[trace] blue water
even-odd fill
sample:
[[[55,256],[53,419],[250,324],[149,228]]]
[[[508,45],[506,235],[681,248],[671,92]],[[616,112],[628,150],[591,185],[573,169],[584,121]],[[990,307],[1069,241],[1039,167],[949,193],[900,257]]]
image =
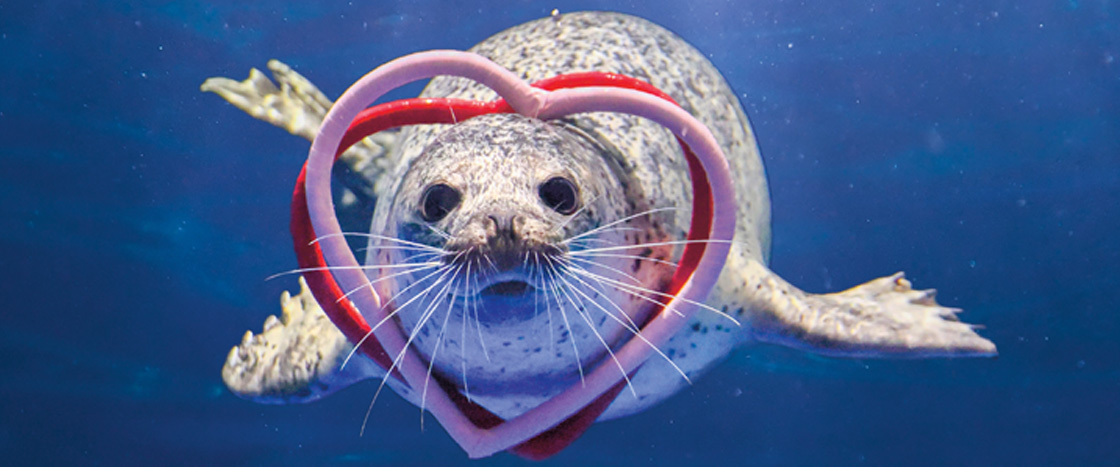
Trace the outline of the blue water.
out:
[[[321,402],[302,406],[260,406],[226,392],[218,374],[226,353],[246,329],[257,329],[296,281],[263,279],[296,266],[287,232],[289,195],[308,143],[249,117],[197,87],[208,76],[242,77],[271,58],[284,59],[334,98],[359,75],[392,58],[418,50],[467,47],[493,33],[553,10],[609,9],[642,15],[677,32],[709,55],[736,89],[753,123],[768,170],[773,200],[773,270],[814,293],[837,290],[903,269],[918,287],[938,287],[942,304],[960,307],[1000,347],[999,359],[914,361],[828,360],[778,348],[747,347],[687,390],[646,413],[596,426],[553,462],[584,465],[655,464],[1106,464],[1120,464],[1120,283],[1117,271],[1120,180],[1120,6],[1111,1],[714,2],[512,2],[509,8],[433,1],[296,4],[251,1],[254,7],[167,2],[0,2],[0,250],[4,273],[0,282],[0,457],[4,464],[466,464],[466,456],[431,418],[421,432],[419,410],[392,395],[378,400],[364,437],[358,433],[375,384],[362,384]],[[477,465],[523,463],[503,453]]]

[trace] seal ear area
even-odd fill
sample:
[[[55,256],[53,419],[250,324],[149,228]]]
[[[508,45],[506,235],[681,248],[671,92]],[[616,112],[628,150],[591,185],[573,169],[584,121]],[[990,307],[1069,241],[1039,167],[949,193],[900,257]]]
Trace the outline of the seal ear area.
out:
[[[445,218],[449,213],[460,205],[462,200],[461,192],[457,189],[445,183],[435,183],[427,187],[420,196],[419,207],[420,217],[425,221],[431,223],[437,222]]]

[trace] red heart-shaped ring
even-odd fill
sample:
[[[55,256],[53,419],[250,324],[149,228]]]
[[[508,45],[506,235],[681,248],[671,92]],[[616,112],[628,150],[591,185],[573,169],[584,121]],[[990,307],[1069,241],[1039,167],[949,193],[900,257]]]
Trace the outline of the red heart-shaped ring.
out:
[[[363,289],[369,282],[342,235],[331,197],[331,168],[337,154],[370,132],[354,131],[353,126],[374,131],[408,124],[444,122],[439,115],[446,113],[415,99],[414,109],[403,107],[386,121],[355,120],[365,108],[389,91],[410,82],[442,75],[466,77],[489,87],[505,100],[494,103],[456,102],[457,110],[475,108],[479,114],[512,110],[530,118],[552,119],[575,113],[600,111],[627,113],[652,120],[671,130],[683,144],[693,176],[694,208],[689,240],[707,240],[684,252],[670,289],[674,296],[659,313],[667,319],[651,319],[641,330],[642,342],[633,337],[614,353],[625,373],[632,374],[654,353],[651,345],[661,347],[684,326],[715,285],[728,254],[735,225],[735,198],[726,159],[709,129],[667,98],[617,85],[573,87],[551,91],[531,86],[509,71],[479,55],[460,51],[432,51],[413,54],[386,63],[361,78],[339,98],[326,116],[313,143],[294,198],[292,229],[302,267],[317,270],[315,274],[305,274],[317,299],[335,324],[355,344],[370,332],[369,322],[386,322],[372,331],[377,350],[365,352],[383,367],[393,368],[387,355],[400,355],[395,376],[413,388],[425,387],[428,365],[418,353],[406,347],[405,335],[393,319],[388,321],[379,296],[370,288],[331,305],[329,297],[342,297],[342,290]],[[529,441],[565,421],[589,424],[617,393],[624,374],[603,364],[587,374],[582,385],[576,384],[549,400],[513,419],[480,421],[478,415],[465,413],[461,394],[447,392],[442,385],[432,385],[426,397],[428,409],[470,457],[482,457],[515,447],[528,450],[524,454],[534,458]],[[598,401],[602,408],[589,416],[577,417]],[[706,213],[710,206],[711,216],[697,215],[698,211]]]

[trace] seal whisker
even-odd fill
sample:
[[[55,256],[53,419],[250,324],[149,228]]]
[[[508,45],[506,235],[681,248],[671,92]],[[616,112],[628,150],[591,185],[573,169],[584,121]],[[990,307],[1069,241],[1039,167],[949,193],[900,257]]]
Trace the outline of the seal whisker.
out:
[[[571,343],[573,348],[574,356],[582,385],[586,385],[584,370],[583,370],[581,357],[576,342],[575,331],[568,319],[562,303],[560,301],[557,279],[558,273],[550,255],[545,254],[544,257],[548,264],[547,266],[550,272],[549,277],[550,287],[563,322],[568,331],[568,339]]]
[[[367,279],[367,282],[363,286],[357,287],[352,290],[345,293],[339,300],[344,299],[348,299],[351,295],[367,288],[371,287],[375,284],[397,277],[431,269],[439,267],[437,262],[437,265],[428,265],[418,266],[413,269],[398,272],[385,276],[380,276],[376,279]]]
[[[451,284],[451,281],[447,281],[442,290],[432,302],[427,307],[403,346],[394,358],[390,366],[382,378],[374,398],[375,400],[387,383],[394,370],[399,366],[413,341],[427,323],[435,309],[442,300],[444,293]],[[425,296],[432,290],[443,282],[447,275],[444,275],[439,278],[429,287],[416,296]],[[394,313],[400,310],[399,307]]]
[[[452,267],[449,265],[445,265],[410,284],[396,293],[387,300],[382,303],[382,307],[386,307],[398,297],[409,290],[416,285],[421,283],[431,277]],[[460,252],[455,258],[459,257],[464,253]]]
[[[664,207],[660,208],[656,208],[630,215],[617,220],[587,231],[575,236],[569,238],[561,242],[563,244],[569,243],[574,240],[599,233],[607,229],[640,217],[657,213],[662,212],[680,209],[675,207]]]
[[[619,274],[620,275],[633,281],[637,285],[641,285],[642,283],[638,278],[622,270],[596,261],[583,258],[569,257],[568,260],[575,262],[579,262],[592,265],[606,269]]]
[[[394,317],[402,310],[416,300],[424,296],[443,279],[453,266],[448,265],[442,267],[411,284],[400,291],[391,298],[382,304],[382,308],[388,308],[388,303],[409,289],[418,284],[422,283],[430,277],[441,272],[445,273],[438,278],[434,284],[401,305],[395,308],[389,313],[375,324],[371,328],[354,347],[350,352],[344,361],[341,368],[344,368],[357,349],[382,325]],[[380,278],[373,282],[380,281],[393,276],[386,276],[388,277]]]
[[[344,369],[346,365],[361,346],[380,326],[387,322],[396,315],[401,310],[428,292],[432,288],[430,287],[417,295],[400,306],[395,308],[383,318],[376,323],[355,345],[344,360],[340,369]],[[433,274],[449,270],[452,266],[444,266],[438,270]],[[439,284],[439,278],[432,287]],[[409,286],[421,283],[422,280],[414,283]]]
[[[426,262],[422,263],[414,263],[391,265],[372,265],[352,266],[327,266],[295,269],[271,275],[266,278],[266,281],[274,279],[279,277],[296,274],[301,274],[307,272],[352,270],[367,270],[390,269],[396,269],[423,266],[438,266],[440,262]]]
[[[579,299],[583,306],[577,305],[574,301],[570,292],[576,292],[574,287],[561,275],[557,279],[561,281],[563,286],[561,289],[569,302],[576,310],[576,312],[584,321],[593,334],[602,345],[611,358],[615,363],[632,394],[635,398],[639,397],[627,373],[610,346],[598,331],[586,308],[586,301]],[[588,297],[589,302],[596,302]],[[577,292],[585,297],[582,292]]]
[[[602,281],[596,280],[597,287],[590,284],[583,280],[577,274],[569,273],[568,276],[582,284],[589,289],[597,290],[599,294],[603,296],[606,301],[622,315],[633,329],[638,329],[639,325],[633,321],[630,315],[623,310],[608,294]],[[586,271],[587,270],[575,264],[567,263],[570,268],[578,268]],[[591,302],[600,308],[602,308],[597,301]],[[611,287],[616,290],[616,287]],[[607,312],[607,310],[602,311]]]
[[[603,257],[624,258],[642,261],[650,261],[659,264],[663,264],[674,268],[678,266],[678,264],[662,259],[637,255],[633,255],[609,253],[595,253],[597,252],[588,253],[586,249],[578,252],[574,251],[569,253],[570,257],[574,258],[583,256],[592,258]]]
[[[463,385],[463,393],[467,400],[473,402],[470,393],[467,375],[466,346],[466,331],[469,320],[470,313],[469,304],[464,304],[462,310],[463,318],[461,321],[460,340],[459,342],[461,362],[461,374]],[[467,285],[468,296],[471,291],[469,284],[471,279],[471,261],[465,262],[466,271],[464,277],[464,281]],[[465,300],[469,300],[469,295]]]
[[[424,266],[418,268],[417,271],[432,269],[436,269],[436,270],[427,275],[415,282],[414,282],[395,294],[389,299],[382,304],[383,307],[387,306],[391,301],[417,284],[445,270],[448,266]],[[358,291],[368,288],[374,282],[369,280],[366,284],[355,288],[347,292],[336,300],[336,302],[340,302]],[[409,271],[405,271],[405,273],[409,273]]]
[[[434,289],[442,284],[444,286],[433,301],[426,307],[412,333],[402,349],[401,354],[408,347],[416,335],[426,322],[427,318],[434,312],[434,307],[441,301],[447,289],[452,285],[452,281],[447,280],[447,276],[455,271],[455,267],[449,265],[442,268],[443,274],[434,280],[432,284],[425,288],[403,304],[396,308],[371,328],[371,332],[386,322],[400,313],[407,307],[418,300],[427,297]],[[388,369],[390,373],[396,365],[395,361],[393,366]],[[423,281],[418,281],[415,283],[420,283]]]
[[[393,360],[390,366],[386,371],[382,378],[367,410],[360,433],[360,437],[363,433],[373,406],[386,385],[388,380],[402,359],[417,331],[422,328],[426,320],[422,319],[402,349]],[[417,298],[424,296],[440,283],[446,275],[437,279],[433,284],[404,305],[395,309],[375,325],[371,329],[355,347],[355,349],[359,347],[380,326]],[[346,361],[353,355],[354,350],[352,350]],[[450,265],[443,268],[450,270]]]
[[[471,301],[478,334],[480,346],[488,363],[492,361],[484,340],[480,315],[478,295],[482,289],[477,279],[477,271],[471,296],[475,298]],[[481,267],[481,262],[476,255],[475,260],[479,270]]]
[[[442,254],[449,254],[447,250],[432,246],[388,236],[363,232],[343,232],[341,233],[327,234],[313,239],[308,245],[312,245],[324,239],[342,236],[353,236],[395,242],[429,251],[438,252]]]
[[[568,240],[568,245],[583,245],[589,242],[596,242],[610,244],[619,244],[618,242],[594,237],[588,237],[574,238],[574,237]],[[644,232],[647,230],[626,226],[615,226],[596,233],[599,235],[618,232]]]
[[[499,270],[497,266],[493,261],[489,254],[485,253],[481,253],[481,257],[486,260],[491,270],[496,273],[500,271]]]
[[[572,268],[573,271],[584,276],[596,278],[615,286],[619,290],[652,303],[660,304],[662,303],[645,296],[644,294],[649,294],[671,299],[679,300],[699,307],[712,312],[729,320],[737,326],[741,326],[741,323],[736,319],[723,311],[701,302],[687,299],[675,295],[662,292],[646,287],[641,287],[628,284],[596,274],[577,266]],[[683,316],[679,311],[673,310],[679,316]]]
[[[399,291],[383,303],[381,307],[386,307],[398,297],[416,285],[422,283],[429,278],[441,272],[445,273],[437,280],[437,282],[447,274],[447,271],[454,267],[453,264],[465,254],[465,250],[464,252],[460,252],[454,256],[448,265],[442,266],[435,271],[426,275]],[[409,300],[406,304],[415,300],[424,293],[427,293],[427,288],[425,291]],[[398,308],[402,308],[406,305],[402,305]]]
[[[554,324],[552,315],[551,304],[547,297],[544,297],[543,300],[545,304],[547,316],[547,322],[549,333],[550,352],[555,354],[555,347]],[[534,250],[534,265],[539,278],[539,283],[543,288],[546,282],[545,273],[540,263],[540,252]],[[538,307],[541,300],[540,295],[535,294],[534,298],[535,302],[533,306]]]
[[[646,296],[647,293],[661,296],[667,298],[675,298],[675,296],[670,294],[660,292],[644,287],[634,286],[610,279],[600,275],[591,272],[583,268],[573,267],[574,272],[592,279],[608,283],[620,291],[653,304],[661,306],[665,304]],[[674,309],[673,313],[681,317],[685,316],[679,311]],[[701,306],[707,306],[702,304],[696,303]]]
[[[725,313],[709,306],[702,302],[685,299],[660,291],[645,287],[635,286],[621,281],[617,281],[606,277],[602,274],[597,274],[577,265],[573,265],[572,270],[581,275],[593,280],[606,282],[613,285],[616,290],[624,292],[634,297],[653,303],[655,305],[664,306],[664,303],[645,296],[646,294],[671,299],[677,299],[720,314]],[[679,310],[673,309],[673,314],[681,317],[685,316]],[[739,321],[735,321],[737,326]],[[733,320],[734,318],[727,317]]]
[[[574,241],[568,244],[569,248],[575,249],[577,248],[582,249],[593,248],[594,243],[591,242],[596,242],[599,244],[612,245],[617,245],[620,243],[611,241],[605,239],[595,238],[582,238]]]
[[[607,293],[606,286],[603,282],[593,277],[591,279],[595,280],[596,286],[588,283],[582,279],[577,275],[569,272],[568,276],[581,283],[589,289],[597,290],[613,308],[617,310],[619,314],[623,316],[629,324],[630,328],[635,329],[641,328],[632,318],[629,314],[624,311]],[[578,269],[589,273],[587,269],[573,263],[566,261],[569,268]],[[601,267],[609,267],[604,265],[591,262]],[[616,286],[611,288],[615,290],[619,290]],[[598,306],[598,302],[592,302]],[[638,279],[632,278],[636,281]]]
[[[453,237],[449,234],[441,229],[438,228],[430,224],[424,224],[424,226],[437,235],[445,240],[451,240]]]
[[[525,255],[525,261],[523,265],[527,272],[527,278],[531,283],[534,277],[537,273],[536,263],[532,264],[528,264],[528,260],[530,252],[526,250]],[[534,319],[540,315],[539,310],[540,294],[533,294],[534,310]],[[536,284],[540,284],[544,281],[537,281]],[[537,254],[533,251],[534,256]]]
[[[405,245],[380,245],[382,246],[368,247],[363,247],[355,249],[355,252],[361,253],[370,251],[371,249],[376,251],[385,250],[398,250],[407,251],[424,252],[429,255],[438,256],[446,253],[442,252],[434,252],[429,249],[416,247]]]
[[[583,254],[626,250],[640,248],[645,248],[659,246],[669,246],[695,244],[705,243],[708,244],[727,244],[744,246],[745,244],[741,242],[715,239],[698,239],[694,240],[679,240],[639,243],[623,246],[606,247],[574,251],[569,254]]]
[[[585,246],[591,244],[592,242],[596,242],[604,244],[614,245],[618,242],[612,242],[604,239],[596,238],[582,238],[568,243],[569,246]]]
[[[448,302],[444,319],[431,354],[429,357],[429,362],[421,397],[420,411],[421,419],[420,426],[423,431],[424,415],[424,411],[426,407],[426,398],[430,382],[432,378],[434,364],[446,330],[454,306],[454,302],[457,294],[453,288],[460,278],[459,273],[462,272],[463,265],[459,265],[455,270],[444,291],[446,291],[448,287],[452,288],[451,296]],[[443,292],[441,291],[440,296],[437,300],[442,300]]]
[[[607,301],[613,305],[626,319],[629,324],[625,323],[616,316],[604,308],[595,301],[590,302],[595,305],[622,327],[631,332],[633,336],[645,343],[656,353],[674,368],[682,377],[687,382],[691,385],[691,380],[683,370],[669,357],[659,348],[647,339],[642,333],[638,325],[633,321],[631,317],[627,314],[613,301],[608,299]],[[570,277],[590,287],[590,286],[576,275],[573,273]],[[600,292],[605,296],[601,287]],[[601,281],[599,286],[602,287]],[[591,278],[597,281],[597,279]]]
[[[569,223],[576,218],[582,213],[590,206],[602,196],[600,195],[596,195],[582,205],[566,219],[555,228],[551,231],[554,234],[561,231]]]

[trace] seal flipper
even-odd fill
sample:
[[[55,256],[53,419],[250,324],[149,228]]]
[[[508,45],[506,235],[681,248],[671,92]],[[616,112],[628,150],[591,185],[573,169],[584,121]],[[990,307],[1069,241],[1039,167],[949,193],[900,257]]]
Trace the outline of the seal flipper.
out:
[[[371,361],[359,353],[353,356],[343,371],[338,368],[353,347],[320,308],[301,276],[299,294],[293,297],[286,291],[281,297],[283,312],[281,320],[272,315],[266,319],[262,332],[256,335],[247,330],[241,344],[231,349],[222,371],[223,380],[231,391],[240,397],[262,403],[277,404],[311,402],[356,382],[385,373]]]
[[[253,117],[267,122],[286,130],[294,135],[313,141],[326,114],[333,104],[315,85],[285,64],[277,60],[269,60],[268,67],[275,79],[275,83],[259,70],[252,68],[247,79],[240,81],[222,77],[210,77],[199,88],[204,92],[213,92]],[[374,199],[374,184],[392,165],[388,157],[396,141],[398,131],[384,131],[363,139],[345,151],[339,158],[350,173],[346,174],[335,173],[345,185],[356,194],[365,198]]]
[[[975,333],[976,326],[960,322],[956,316],[960,309],[942,307],[935,302],[933,290],[913,290],[901,272],[874,280],[841,292],[829,294],[811,294],[797,289],[757,262],[752,260],[742,275],[744,279],[741,297],[750,311],[750,336],[759,341],[781,344],[830,356],[901,358],[996,356],[996,345]]]
[[[256,68],[252,68],[247,79],[239,82],[229,78],[215,77],[207,79],[201,86],[203,92],[214,92],[235,106],[256,118],[263,120],[309,140],[313,139],[327,112],[333,104],[321,91],[308,80],[285,64],[277,60],[269,60],[268,67],[276,80],[275,84],[263,73]]]

